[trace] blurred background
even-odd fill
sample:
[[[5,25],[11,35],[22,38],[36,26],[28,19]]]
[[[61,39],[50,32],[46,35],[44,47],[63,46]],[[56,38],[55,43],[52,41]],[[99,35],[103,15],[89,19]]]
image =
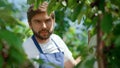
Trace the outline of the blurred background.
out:
[[[120,68],[120,56],[119,52],[120,46],[120,30],[119,32],[120,26],[120,1],[118,0],[113,1],[111,0],[0,0],[0,68],[32,68],[32,66],[28,59],[26,57],[23,50],[22,45],[22,44],[26,38],[31,37],[32,33],[29,28],[27,20],[26,15],[27,10],[30,4],[34,3],[36,8],[38,7],[38,4],[40,4],[44,1],[48,1],[49,3],[48,13],[55,11],[56,16],[55,14],[56,20],[55,29],[54,33],[58,34],[65,42],[73,54],[74,58],[81,57],[81,62],[74,68]]]

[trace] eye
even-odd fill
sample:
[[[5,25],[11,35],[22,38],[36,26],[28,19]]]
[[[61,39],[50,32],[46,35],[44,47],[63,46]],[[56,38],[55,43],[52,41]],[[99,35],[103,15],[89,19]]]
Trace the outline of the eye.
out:
[[[40,24],[42,22],[38,20],[34,20],[35,25],[36,24]]]
[[[53,21],[50,19],[48,19],[44,22],[47,23],[51,23]]]

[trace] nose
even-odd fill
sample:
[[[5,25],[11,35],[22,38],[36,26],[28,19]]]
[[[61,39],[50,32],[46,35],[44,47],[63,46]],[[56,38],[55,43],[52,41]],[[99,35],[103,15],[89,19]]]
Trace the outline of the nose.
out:
[[[44,24],[43,22],[43,28],[46,28],[47,27],[45,22]]]

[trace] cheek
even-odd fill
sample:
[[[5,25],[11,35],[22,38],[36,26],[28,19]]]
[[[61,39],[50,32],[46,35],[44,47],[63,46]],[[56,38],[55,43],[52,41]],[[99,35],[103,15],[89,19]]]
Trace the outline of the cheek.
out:
[[[32,25],[32,26],[29,27],[34,31],[37,32],[39,31],[39,27],[37,26]]]
[[[50,31],[53,31],[54,27],[54,24],[51,24],[50,29]]]

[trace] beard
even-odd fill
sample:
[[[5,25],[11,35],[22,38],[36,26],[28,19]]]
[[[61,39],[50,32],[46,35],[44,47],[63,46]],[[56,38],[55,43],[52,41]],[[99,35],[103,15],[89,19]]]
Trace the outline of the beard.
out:
[[[54,31],[52,31],[45,29],[40,30],[37,32],[32,29],[33,32],[36,37],[41,40],[47,40],[53,32]]]

